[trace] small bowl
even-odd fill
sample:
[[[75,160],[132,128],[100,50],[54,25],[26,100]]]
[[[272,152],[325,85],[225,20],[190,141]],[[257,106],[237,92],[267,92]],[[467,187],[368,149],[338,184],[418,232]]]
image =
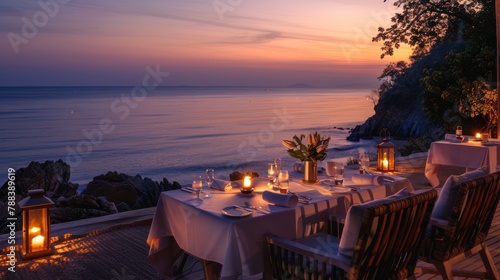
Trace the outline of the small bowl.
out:
[[[240,191],[244,194],[251,194],[254,190],[254,188],[249,189],[245,189],[241,188]]]

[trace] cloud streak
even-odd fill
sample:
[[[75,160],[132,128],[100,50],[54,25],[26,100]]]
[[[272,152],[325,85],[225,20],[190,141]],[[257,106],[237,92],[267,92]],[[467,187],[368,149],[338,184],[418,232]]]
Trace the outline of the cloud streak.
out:
[[[151,0],[144,2],[132,0],[69,0],[59,11],[29,44],[24,44],[21,55],[1,54],[0,72],[10,73],[12,79],[24,73],[22,69],[51,69],[37,75],[32,71],[25,79],[46,79],[43,83],[58,82],[57,73],[64,73],[67,80],[81,80],[88,84],[93,76],[97,84],[105,84],[103,64],[107,72],[117,76],[114,80],[128,80],[118,75],[126,76],[124,69],[132,69],[146,63],[160,63],[172,66],[172,76],[175,69],[186,69],[184,80],[199,79],[204,70],[207,76],[216,77],[215,69],[222,72],[237,68],[242,81],[254,75],[253,81],[263,78],[270,80],[279,73],[281,81],[286,73],[298,77],[315,71],[315,77],[326,76],[347,70],[346,65],[361,67],[348,72],[367,72],[373,64],[380,68],[378,48],[370,61],[370,47],[358,46],[366,41],[353,43],[354,25],[349,26],[342,8],[347,5],[352,10],[355,5],[343,0],[336,1],[316,0],[302,3],[279,0],[268,2],[262,0],[244,1],[236,9],[224,15],[224,20],[220,20],[210,1]],[[7,32],[21,32],[24,17],[31,18],[40,8],[37,1],[17,0],[5,0],[0,6],[0,44],[7,44]],[[366,15],[357,10],[355,16],[362,15],[354,24],[362,26]],[[346,52],[354,61],[346,61]],[[369,0],[355,0],[357,4]],[[250,68],[259,70],[251,73]],[[223,84],[214,80],[212,83]],[[45,2],[58,0],[41,0]],[[195,71],[197,75],[189,75]]]

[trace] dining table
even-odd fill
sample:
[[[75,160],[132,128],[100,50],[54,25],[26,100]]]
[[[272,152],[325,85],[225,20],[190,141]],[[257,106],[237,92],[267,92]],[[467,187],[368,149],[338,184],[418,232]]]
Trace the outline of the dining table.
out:
[[[443,165],[462,167],[464,167],[466,172],[485,166],[489,168],[489,173],[495,172],[497,168],[497,149],[498,143],[492,141],[484,142],[470,139],[466,142],[449,138],[447,139],[432,142],[428,152],[424,173],[430,184],[434,187],[438,187],[440,183],[438,177],[439,167]]]
[[[264,192],[278,192],[276,187],[266,178],[253,178],[254,190],[249,194],[242,193],[238,186],[225,191],[211,190],[213,197],[197,200],[195,194],[181,189],[161,192],[147,240],[150,247],[148,258],[160,276],[170,280],[173,276],[175,262],[181,253],[185,252],[204,261],[221,264],[220,279],[236,279],[240,276],[249,276],[263,272],[263,251],[262,236],[266,233],[272,233],[290,239],[296,239],[323,230],[326,225],[325,221],[331,216],[346,217],[349,206],[386,197],[404,189],[413,192],[413,187],[407,178],[390,176],[381,183],[358,184],[354,180],[359,172],[357,167],[352,169],[346,167],[343,186],[336,186],[332,178],[320,172],[318,182],[311,184],[302,183],[300,172],[290,172],[289,191],[299,197],[299,203],[288,207],[278,206],[263,199]]]

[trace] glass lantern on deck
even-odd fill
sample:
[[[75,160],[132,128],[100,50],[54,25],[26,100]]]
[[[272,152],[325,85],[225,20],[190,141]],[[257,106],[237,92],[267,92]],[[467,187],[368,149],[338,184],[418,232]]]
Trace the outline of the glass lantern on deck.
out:
[[[52,251],[50,247],[50,221],[49,208],[55,203],[44,195],[44,190],[40,189],[28,190],[29,196],[18,202],[22,212],[22,235],[23,239],[22,254],[22,259],[28,259],[35,258],[52,254]]]
[[[390,140],[390,135],[387,129],[383,129],[381,133],[381,139],[383,136],[383,142],[377,145],[378,153],[377,166],[379,171],[386,172],[395,170],[395,150],[396,146]]]

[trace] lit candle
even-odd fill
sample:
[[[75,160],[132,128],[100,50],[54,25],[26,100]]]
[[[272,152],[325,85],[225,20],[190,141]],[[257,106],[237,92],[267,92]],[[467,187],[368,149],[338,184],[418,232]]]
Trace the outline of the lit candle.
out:
[[[34,251],[40,249],[42,249],[44,245],[44,236],[40,235],[36,235],[32,240],[32,250]]]
[[[383,166],[384,171],[385,170],[388,170],[388,167],[389,163],[387,159],[385,157],[382,162]]]
[[[30,229],[30,233],[35,234],[39,233],[41,229],[38,227],[33,227]]]
[[[482,137],[481,133],[476,133],[475,136],[476,140],[481,140],[482,138]]]
[[[243,180],[243,189],[246,190],[250,190],[251,188],[252,183],[251,181],[251,177],[249,176],[245,176]]]

